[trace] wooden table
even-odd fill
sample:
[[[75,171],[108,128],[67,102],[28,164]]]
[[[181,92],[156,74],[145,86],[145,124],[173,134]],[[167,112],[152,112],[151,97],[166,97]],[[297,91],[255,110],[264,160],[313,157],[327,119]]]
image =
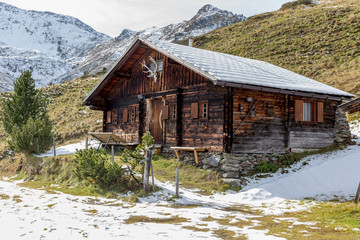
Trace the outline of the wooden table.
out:
[[[173,149],[176,155],[178,160],[180,161],[179,153],[178,152],[179,150],[186,151],[193,151],[194,153],[196,165],[198,165],[199,164],[197,152],[204,152],[206,149],[202,147],[171,147],[171,149]]]

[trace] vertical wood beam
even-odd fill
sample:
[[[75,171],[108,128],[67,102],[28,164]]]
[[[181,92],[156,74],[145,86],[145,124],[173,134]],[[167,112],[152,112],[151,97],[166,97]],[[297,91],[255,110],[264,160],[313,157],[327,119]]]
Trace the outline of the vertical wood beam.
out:
[[[224,124],[223,126],[224,130],[223,147],[223,151],[227,153],[230,153],[232,149],[232,141],[233,133],[232,135],[233,129],[233,96],[234,92],[232,87],[228,87],[226,90],[226,94],[224,94],[224,119],[223,117]]]
[[[144,133],[144,124],[145,106],[144,101],[140,100],[139,103],[139,121],[138,138],[138,142],[141,143],[141,139]]]
[[[176,146],[182,146],[182,114],[183,98],[182,94],[183,90],[181,88],[177,88],[176,96],[177,102],[177,111],[176,128]]]
[[[290,145],[290,129],[291,125],[290,112],[290,97],[287,93],[285,96],[285,120],[284,118],[285,131],[286,137],[285,142],[286,140],[285,144],[287,151],[291,152]]]

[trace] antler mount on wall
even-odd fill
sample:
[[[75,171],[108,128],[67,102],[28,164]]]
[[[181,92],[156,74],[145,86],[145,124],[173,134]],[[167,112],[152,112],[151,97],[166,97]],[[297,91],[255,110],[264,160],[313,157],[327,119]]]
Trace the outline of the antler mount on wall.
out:
[[[150,55],[149,57],[150,63],[154,64],[153,65],[147,66],[145,60],[142,60],[144,61],[140,64],[147,70],[142,71],[147,74],[148,74],[147,77],[152,78],[150,77],[154,77],[154,81],[156,84],[157,79],[157,75],[158,67],[157,63]]]

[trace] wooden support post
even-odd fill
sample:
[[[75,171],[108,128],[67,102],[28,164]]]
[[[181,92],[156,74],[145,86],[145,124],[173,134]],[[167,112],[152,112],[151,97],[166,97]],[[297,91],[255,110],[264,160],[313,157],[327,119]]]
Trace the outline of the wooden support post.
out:
[[[145,162],[144,173],[144,181],[143,179],[144,185],[144,190],[146,193],[149,192],[149,178],[152,158],[152,151],[154,147],[152,146],[147,148],[146,149],[146,157],[144,161]]]
[[[174,149],[174,151],[176,155],[178,161],[180,161],[180,158],[178,153],[176,149]]]
[[[53,136],[53,151],[55,157],[56,155],[56,149],[55,140],[55,136]]]
[[[85,145],[85,149],[88,149],[88,137],[86,137]]]
[[[198,151],[194,150],[194,153],[196,165],[198,165],[199,164],[197,152]]]
[[[360,198],[360,182],[359,184],[355,198],[354,204],[355,203],[357,206],[359,204]]]
[[[179,168],[176,168],[176,197],[179,197]]]
[[[153,192],[155,192],[155,184],[154,175],[153,166],[151,162],[151,168],[152,182]]]
[[[111,151],[112,159],[112,163],[114,163],[114,145],[111,145]]]

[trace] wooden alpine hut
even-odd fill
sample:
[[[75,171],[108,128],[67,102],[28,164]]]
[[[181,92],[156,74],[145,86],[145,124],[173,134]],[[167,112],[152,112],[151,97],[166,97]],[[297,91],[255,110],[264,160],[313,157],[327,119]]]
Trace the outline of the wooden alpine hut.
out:
[[[120,59],[84,100],[84,104],[95,110],[103,111],[103,132],[111,132],[130,143],[137,143],[145,132],[149,130],[156,142],[165,148],[174,146],[193,147],[202,147],[209,151],[233,153],[283,153],[289,151],[298,151],[323,148],[334,143],[334,130],[336,123],[336,109],[344,98],[351,99],[353,95],[266,62],[161,41],[137,39],[130,46]]]

